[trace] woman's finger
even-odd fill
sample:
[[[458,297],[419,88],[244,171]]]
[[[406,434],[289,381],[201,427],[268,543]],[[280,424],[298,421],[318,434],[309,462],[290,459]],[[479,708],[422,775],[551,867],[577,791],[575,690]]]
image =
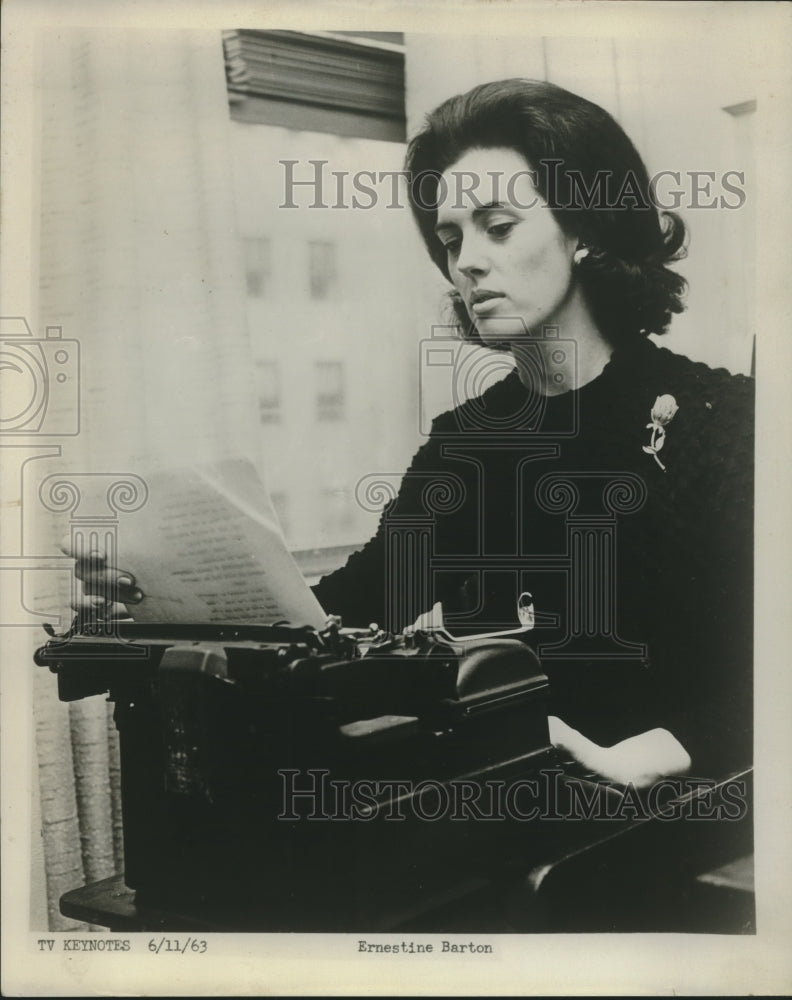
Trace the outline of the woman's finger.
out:
[[[108,608],[114,603],[107,599],[98,595],[84,595],[76,597],[72,602],[71,606],[76,612],[86,618],[96,620],[105,620]]]
[[[550,715],[548,718],[548,725],[550,741],[553,745],[562,749],[570,749],[580,739],[580,734],[557,716]]]
[[[82,590],[85,595],[102,597],[109,601],[122,602],[126,604],[135,604],[140,602],[144,596],[142,590],[137,586],[135,578],[131,572],[110,567],[90,569],[79,563],[74,575],[82,581]]]
[[[122,574],[115,571],[90,577],[83,581],[83,594],[88,595],[95,595],[103,597],[108,600],[118,601],[128,604],[135,604],[140,602],[144,596],[142,590],[137,586],[130,574]]]
[[[62,537],[58,543],[58,548],[66,555],[76,560],[82,560],[86,558],[91,554],[96,558],[104,561],[106,555],[104,551],[94,546],[89,546],[84,538],[80,536],[73,538],[70,534]]]
[[[93,566],[83,563],[78,563],[75,568],[75,576],[84,584],[93,587],[99,586],[112,587],[134,587],[136,583],[134,575],[129,571],[113,567],[101,566]]]
[[[90,544],[87,539],[81,536],[73,539],[69,536],[64,536],[57,545],[61,551],[68,556],[78,561],[90,560],[102,563],[106,561],[107,554],[104,546],[96,542]]]
[[[128,609],[124,603],[113,603],[107,609],[106,614],[113,620],[131,620],[131,616]]]
[[[97,595],[90,595],[77,598],[72,603],[71,607],[84,617],[102,621],[127,619],[131,617],[125,604],[111,601]]]
[[[92,574],[100,573],[106,569],[106,561],[105,556],[97,551],[91,551],[84,556],[76,559],[74,571],[76,578],[82,580]]]
[[[602,760],[607,750],[599,746],[556,716],[549,716],[548,721],[550,740],[553,745],[569,754],[572,758],[592,771],[602,773]]]

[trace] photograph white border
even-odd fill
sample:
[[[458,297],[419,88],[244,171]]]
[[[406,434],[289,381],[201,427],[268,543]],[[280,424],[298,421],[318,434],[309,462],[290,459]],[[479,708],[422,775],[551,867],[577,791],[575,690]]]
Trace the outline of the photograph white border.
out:
[[[479,935],[496,943],[494,956],[360,956],[356,950],[356,935],[207,935],[209,949],[204,956],[153,956],[146,951],[142,934],[131,953],[39,953],[29,926],[30,783],[33,765],[30,665],[15,652],[19,636],[2,634],[2,679],[3,995],[163,995],[561,995],[766,994],[792,992],[792,912],[788,889],[792,882],[792,806],[789,799],[792,746],[789,620],[790,512],[789,442],[792,438],[790,322],[790,205],[792,93],[788,63],[792,40],[792,7],[783,4],[706,2],[680,3],[600,2],[441,2],[430,5],[352,2],[250,4],[190,3],[35,2],[7,0],[3,9],[2,70],[2,315],[23,315],[37,294],[37,249],[31,237],[36,210],[36,35],[44,26],[231,27],[506,34],[531,28],[541,35],[650,35],[667,50],[672,73],[675,42],[699,36],[727,46],[749,37],[761,43],[745,48],[762,56],[755,67],[758,93],[757,180],[759,219],[757,270],[757,420],[756,757],[756,846],[757,934],[744,936],[674,935]]]

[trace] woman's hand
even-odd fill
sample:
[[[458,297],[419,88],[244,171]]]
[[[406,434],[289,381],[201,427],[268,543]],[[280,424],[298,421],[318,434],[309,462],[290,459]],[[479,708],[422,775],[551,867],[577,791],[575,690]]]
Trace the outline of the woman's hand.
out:
[[[75,551],[68,537],[59,546],[65,554],[75,559],[75,576],[82,584],[82,596],[76,596],[72,604],[73,609],[85,617],[100,620],[111,620],[130,617],[126,605],[138,604],[145,596],[136,585],[135,577],[131,572],[107,565],[106,553],[94,550],[89,552]]]
[[[567,752],[586,768],[601,775],[605,779],[621,784],[631,784],[637,788],[645,788],[665,777],[687,773],[691,766],[691,760],[686,750],[667,729],[657,728],[627,739],[610,747],[600,747],[555,716],[549,716],[550,739],[554,746]]]

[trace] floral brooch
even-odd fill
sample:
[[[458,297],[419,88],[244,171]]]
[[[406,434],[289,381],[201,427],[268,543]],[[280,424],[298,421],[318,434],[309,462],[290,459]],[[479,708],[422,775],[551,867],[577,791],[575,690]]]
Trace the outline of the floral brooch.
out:
[[[665,426],[672,420],[679,408],[673,395],[665,394],[657,397],[650,413],[651,421],[645,426],[652,431],[650,443],[643,446],[643,451],[652,455],[661,469],[666,472],[666,466],[659,460],[658,453],[664,445],[666,431]]]

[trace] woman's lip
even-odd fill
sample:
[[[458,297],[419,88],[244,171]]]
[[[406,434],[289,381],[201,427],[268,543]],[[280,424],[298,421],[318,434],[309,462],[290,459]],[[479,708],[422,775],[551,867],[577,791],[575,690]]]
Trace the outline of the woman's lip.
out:
[[[477,315],[482,315],[493,311],[503,297],[502,295],[494,295],[473,303],[471,306],[472,311]]]

